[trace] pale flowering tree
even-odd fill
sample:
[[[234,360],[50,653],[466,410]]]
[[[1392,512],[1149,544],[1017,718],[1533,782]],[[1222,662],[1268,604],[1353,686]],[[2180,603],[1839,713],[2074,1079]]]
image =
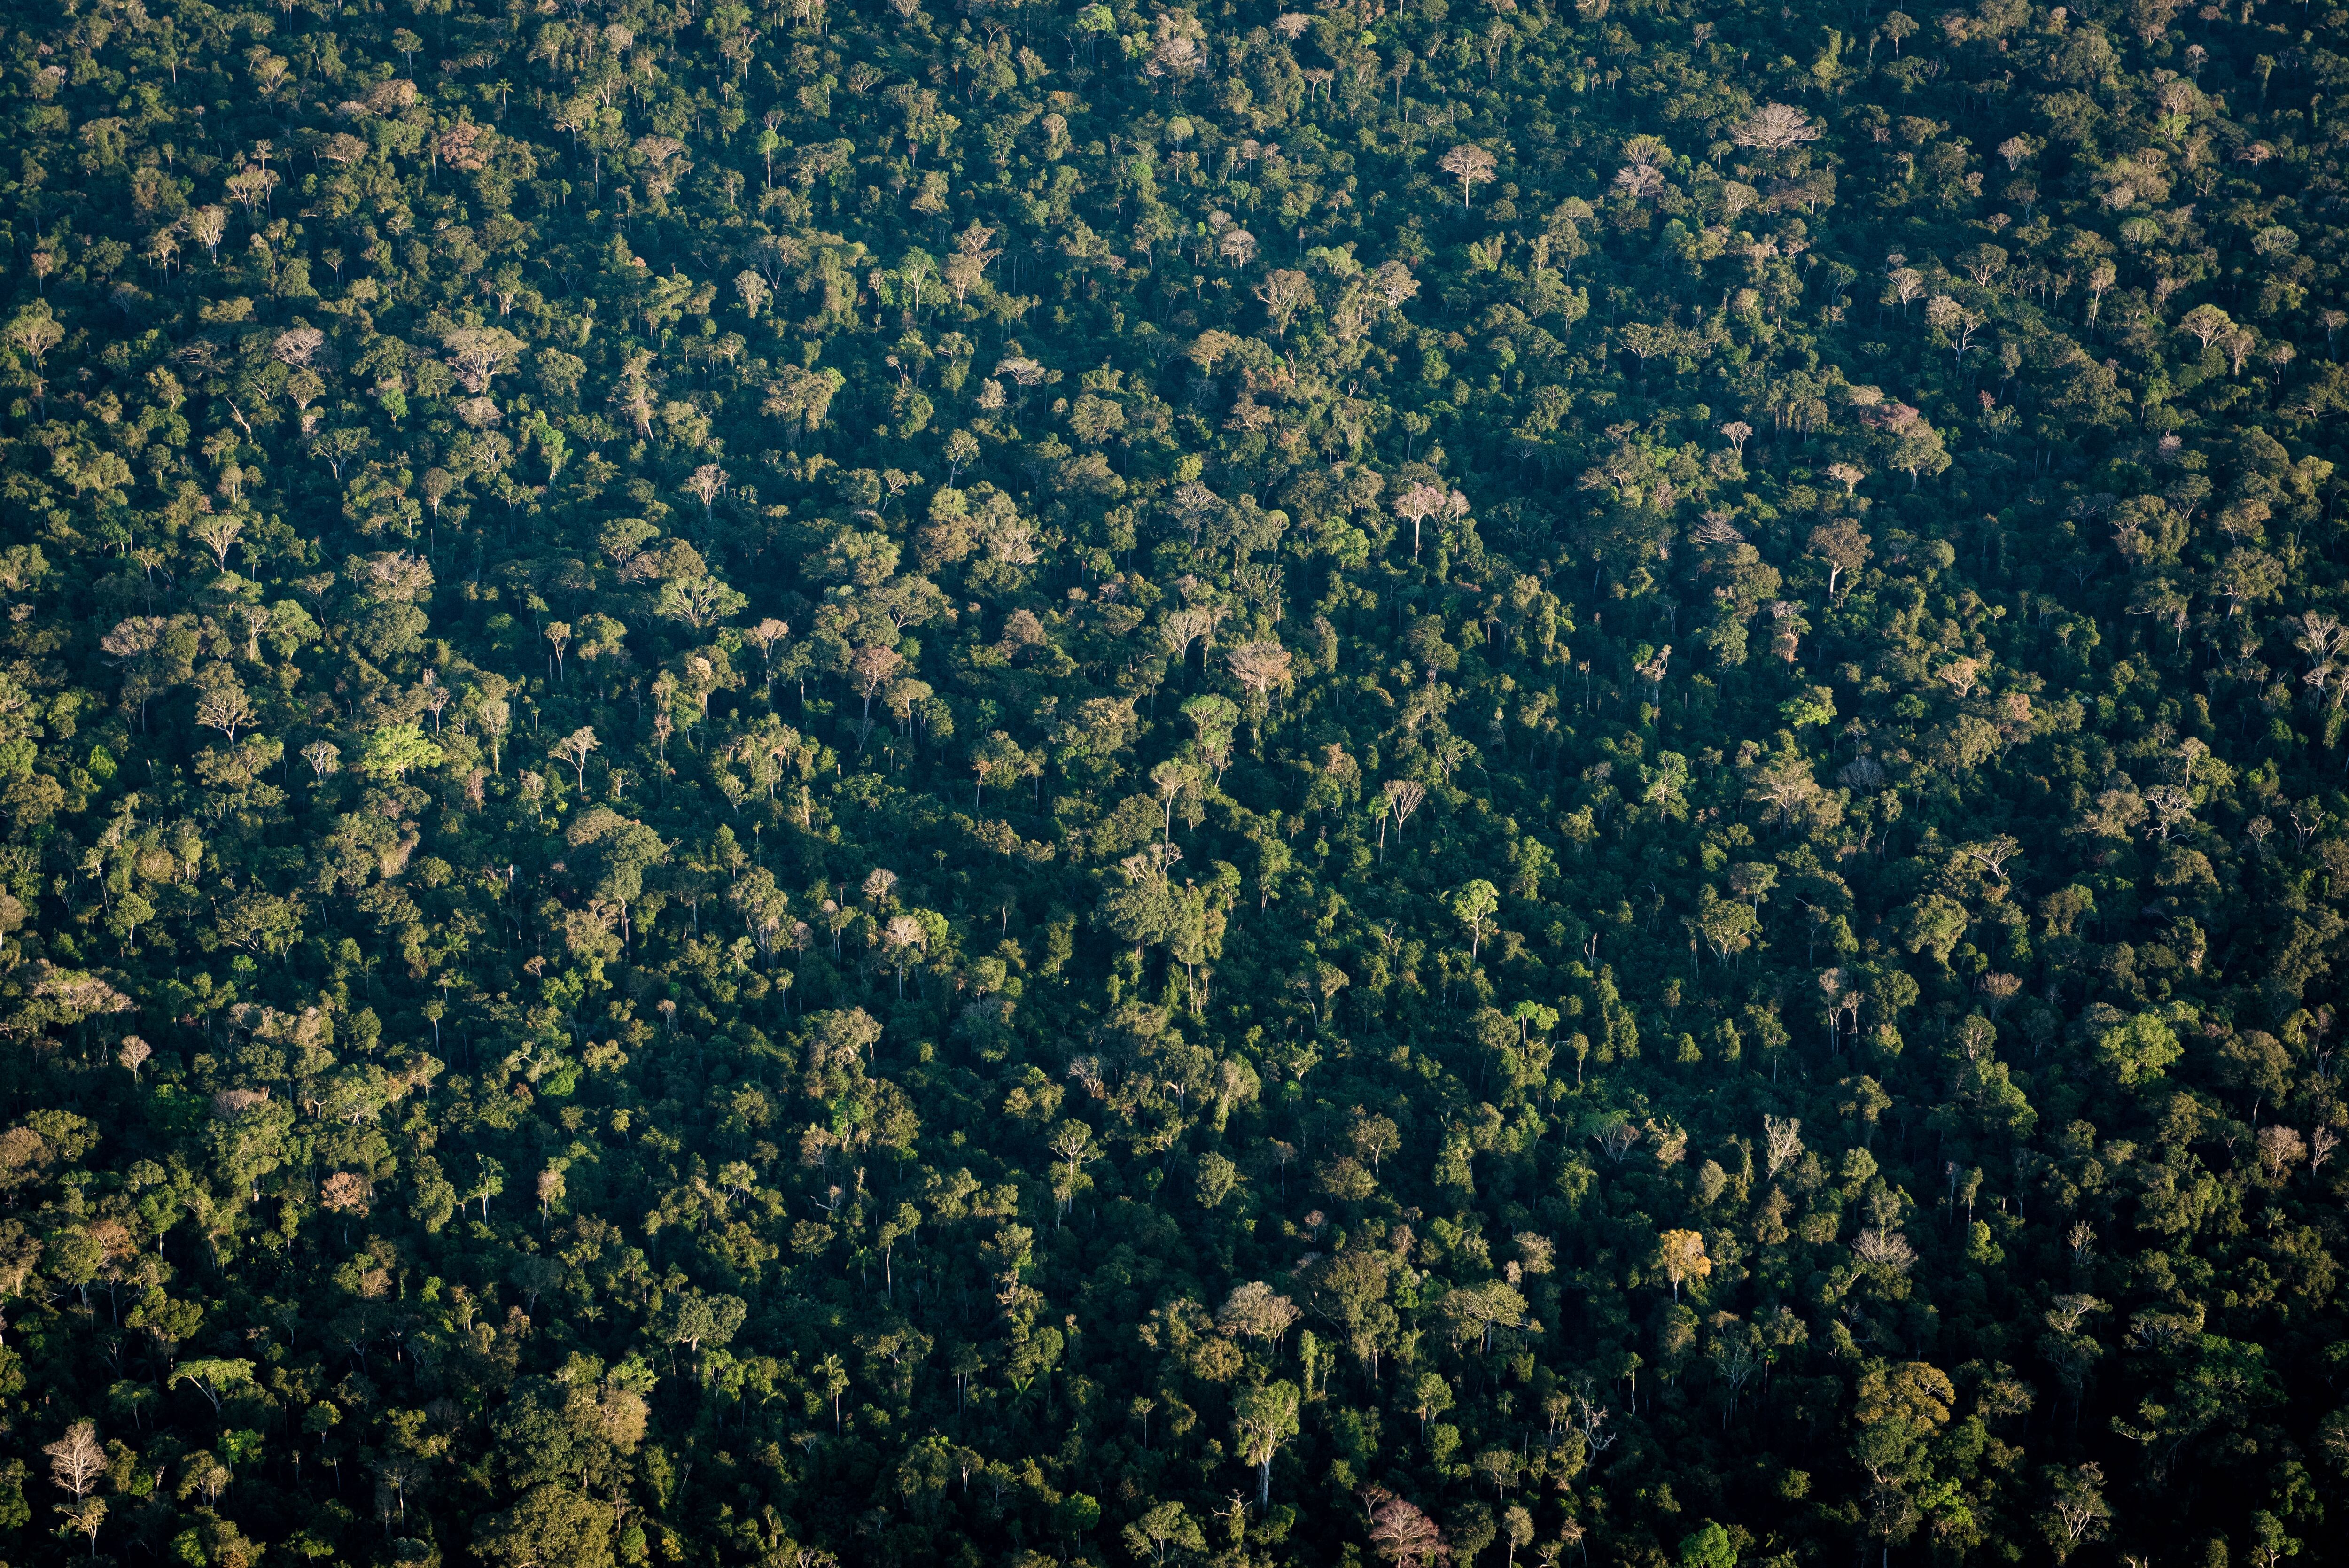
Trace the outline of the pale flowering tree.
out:
[[[1736,145],[1771,153],[1782,153],[1820,138],[1824,128],[1810,121],[1804,111],[1793,106],[1775,102],[1764,105],[1732,132],[1732,139]]]
[[[587,758],[601,746],[592,727],[582,727],[549,748],[551,756],[575,768],[578,786],[584,792],[584,772]]]
[[[720,466],[712,463],[698,466],[682,487],[685,491],[701,501],[705,514],[705,525],[709,522],[715,497],[727,487],[730,476]]]
[[[1254,296],[1263,304],[1276,329],[1277,336],[1285,338],[1286,331],[1299,312],[1314,304],[1314,294],[1309,278],[1304,273],[1289,269],[1276,269],[1268,273],[1254,290]]]
[[[1422,528],[1425,519],[1444,511],[1449,497],[1442,486],[1422,482],[1409,487],[1396,497],[1392,504],[1397,515],[1412,522],[1413,529],[1413,559],[1417,560],[1422,549]]]
[[[1464,211],[1468,204],[1471,190],[1475,185],[1490,182],[1495,177],[1496,160],[1491,152],[1472,143],[1464,143],[1450,150],[1440,161],[1440,167],[1462,183]]]

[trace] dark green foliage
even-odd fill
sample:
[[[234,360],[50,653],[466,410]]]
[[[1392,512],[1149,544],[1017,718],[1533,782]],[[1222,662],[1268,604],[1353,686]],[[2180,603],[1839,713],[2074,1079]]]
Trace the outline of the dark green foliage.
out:
[[[0,1524],[11,1563],[624,1565],[1767,1564],[2332,1562],[2349,1460],[2338,969],[2349,957],[2349,658],[2340,522],[2344,11],[2261,0],[1900,11],[1640,0],[1250,5],[479,5],[80,1],[14,12],[0,35]]]

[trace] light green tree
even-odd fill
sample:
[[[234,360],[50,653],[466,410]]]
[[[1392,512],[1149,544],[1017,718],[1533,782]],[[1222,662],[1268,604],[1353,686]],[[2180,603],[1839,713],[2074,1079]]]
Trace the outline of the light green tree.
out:
[[[1234,1435],[1243,1459],[1257,1468],[1259,1484],[1258,1508],[1268,1507],[1270,1465],[1279,1448],[1299,1433],[1299,1391],[1293,1384],[1280,1380],[1243,1390],[1235,1402]]]
[[[377,730],[366,738],[359,765],[361,772],[398,783],[409,772],[439,766],[445,758],[445,752],[415,724],[394,724]]]
[[[1475,961],[1481,944],[1481,940],[1499,906],[1500,899],[1497,889],[1489,882],[1477,878],[1465,883],[1451,901],[1451,912],[1468,929],[1472,941],[1471,960]]]

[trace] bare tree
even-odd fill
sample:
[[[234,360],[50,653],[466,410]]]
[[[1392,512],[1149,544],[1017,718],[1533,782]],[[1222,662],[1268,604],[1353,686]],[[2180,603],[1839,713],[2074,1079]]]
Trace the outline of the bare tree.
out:
[[[1870,1227],[1861,1231],[1852,1243],[1852,1251],[1862,1262],[1886,1268],[1896,1274],[1906,1274],[1915,1264],[1917,1255],[1913,1248],[1901,1234],[1897,1232]]]
[[[1382,793],[1395,820],[1399,843],[1408,819],[1424,800],[1426,794],[1425,787],[1409,779],[1387,781],[1382,788]]]
[[[1398,1568],[1430,1568],[1448,1558],[1451,1553],[1436,1525],[1423,1510],[1381,1488],[1373,1487],[1365,1491],[1362,1498],[1370,1514],[1368,1536],[1375,1554]]]
[[[58,1440],[45,1447],[42,1451],[49,1459],[52,1481],[78,1500],[90,1493],[106,1470],[107,1457],[94,1421],[85,1418],[71,1425]]]
[[[277,171],[262,167],[248,167],[227,178],[224,183],[229,195],[248,209],[249,219],[255,214],[259,206],[267,200],[281,179]]]

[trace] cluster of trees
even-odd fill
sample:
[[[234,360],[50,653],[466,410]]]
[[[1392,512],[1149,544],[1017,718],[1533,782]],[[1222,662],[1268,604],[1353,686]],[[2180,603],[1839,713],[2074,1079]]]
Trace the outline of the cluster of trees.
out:
[[[2349,1449],[2338,977],[2349,935],[2349,636],[2340,503],[2344,10],[2272,0],[1991,0],[1941,12],[1651,0],[954,3],[67,0],[5,17],[0,211],[0,1515],[12,1561],[393,1565],[1537,1563],[2101,1562],[2263,1568],[2335,1556]]]

